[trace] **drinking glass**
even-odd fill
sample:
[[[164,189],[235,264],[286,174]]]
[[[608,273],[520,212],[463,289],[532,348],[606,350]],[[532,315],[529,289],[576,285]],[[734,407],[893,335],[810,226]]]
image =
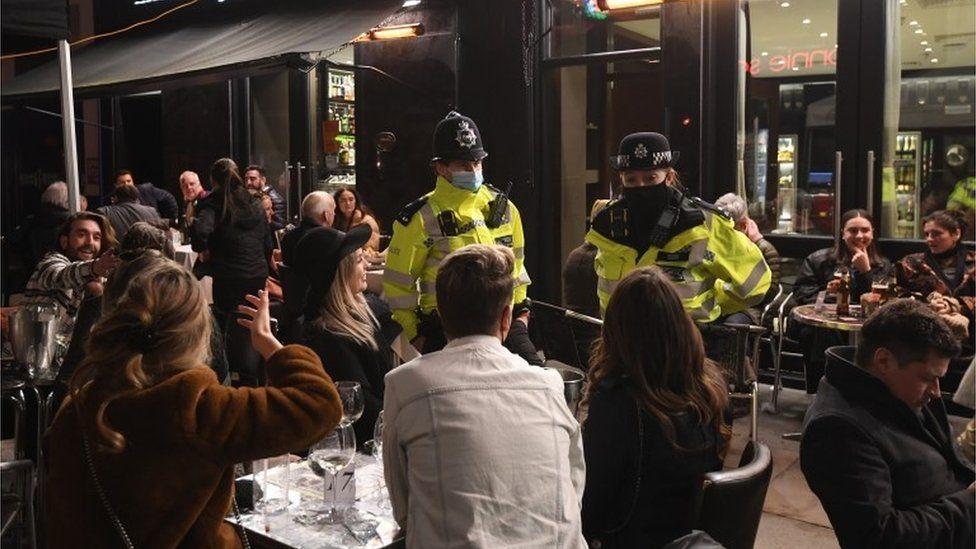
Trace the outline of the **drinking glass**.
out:
[[[357,382],[347,381],[341,381],[336,383],[336,387],[338,391],[343,408],[343,416],[341,422],[342,425],[350,425],[359,419],[362,415],[364,408],[364,399],[361,385]]]
[[[326,472],[332,477],[335,484],[336,474],[349,465],[354,457],[356,448],[355,435],[350,423],[339,426],[331,433],[312,446],[308,457],[310,466],[319,475],[317,468],[322,470],[323,482],[323,507],[325,504],[328,478]],[[343,518],[337,511],[335,506],[337,486],[333,486],[332,497],[330,504],[323,513],[317,516],[314,522],[318,523],[333,524],[339,523]]]
[[[383,424],[383,419],[384,417],[382,409],[378,415],[374,427],[374,432],[373,445],[374,455],[378,460],[382,462]]]
[[[290,486],[290,455],[281,456],[256,460],[252,463],[254,486],[253,494],[254,511],[269,515],[279,513],[286,510],[289,506]]]

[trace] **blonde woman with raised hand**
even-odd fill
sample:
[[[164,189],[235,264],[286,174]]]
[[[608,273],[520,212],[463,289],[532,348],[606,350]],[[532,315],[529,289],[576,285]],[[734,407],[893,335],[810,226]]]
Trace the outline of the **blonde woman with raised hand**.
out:
[[[230,514],[234,488],[234,463],[301,450],[334,428],[342,415],[336,389],[313,352],[299,345],[282,346],[270,332],[267,294],[247,295],[248,306],[240,306],[241,324],[250,330],[253,345],[266,360],[268,387],[236,389],[221,385],[206,363],[211,327],[208,307],[198,281],[186,270],[168,259],[158,258],[130,280],[116,305],[93,327],[84,359],[72,377],[69,393],[45,438],[47,466],[45,509],[48,548],[137,546],[148,547],[241,548],[240,532],[223,518]]]

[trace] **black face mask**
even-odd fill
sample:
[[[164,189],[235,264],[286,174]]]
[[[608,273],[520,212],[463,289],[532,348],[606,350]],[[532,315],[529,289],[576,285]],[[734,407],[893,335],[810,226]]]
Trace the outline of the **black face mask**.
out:
[[[628,207],[632,211],[639,226],[649,228],[654,226],[661,214],[668,206],[671,196],[672,189],[665,182],[657,185],[638,187],[624,187],[621,192],[626,199]]]

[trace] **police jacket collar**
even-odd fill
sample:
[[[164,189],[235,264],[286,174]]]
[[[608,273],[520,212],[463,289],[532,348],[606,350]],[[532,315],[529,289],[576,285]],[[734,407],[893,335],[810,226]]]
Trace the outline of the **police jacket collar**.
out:
[[[462,189],[454,185],[445,178],[438,176],[435,186],[435,194],[439,197],[453,204],[458,204],[475,197],[479,194],[480,190],[473,192],[469,190]]]

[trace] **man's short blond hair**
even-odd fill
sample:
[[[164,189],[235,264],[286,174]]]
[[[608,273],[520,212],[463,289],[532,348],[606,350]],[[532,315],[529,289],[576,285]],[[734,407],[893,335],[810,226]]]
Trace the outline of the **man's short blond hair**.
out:
[[[451,339],[472,335],[494,335],[501,315],[507,306],[511,305],[515,283],[514,271],[516,262],[512,249],[496,245],[473,244],[461,248],[446,256],[440,265],[436,280],[436,294],[439,314],[444,332]]]

